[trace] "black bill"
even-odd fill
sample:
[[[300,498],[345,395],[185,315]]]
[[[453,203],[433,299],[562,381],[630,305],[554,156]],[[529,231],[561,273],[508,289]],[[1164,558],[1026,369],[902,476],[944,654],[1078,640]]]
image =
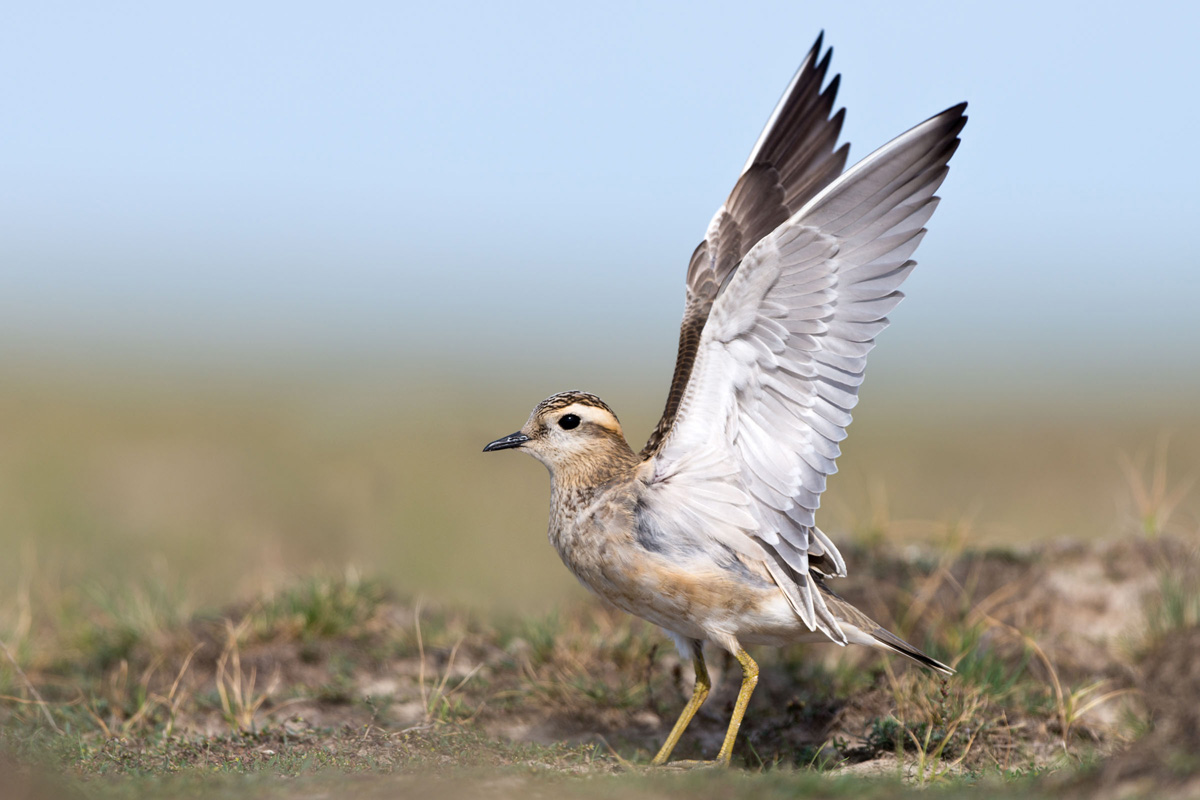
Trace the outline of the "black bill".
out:
[[[531,438],[519,431],[490,443],[483,448],[483,452],[487,452],[520,447],[520,446]]]

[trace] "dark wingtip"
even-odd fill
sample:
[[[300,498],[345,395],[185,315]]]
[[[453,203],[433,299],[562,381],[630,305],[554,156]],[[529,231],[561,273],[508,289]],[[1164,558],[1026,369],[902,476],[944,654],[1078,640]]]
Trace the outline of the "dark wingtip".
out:
[[[959,121],[959,129],[963,126],[968,118],[965,112],[968,106],[968,102],[964,101],[945,109],[939,116],[944,116],[952,118],[957,118]]]

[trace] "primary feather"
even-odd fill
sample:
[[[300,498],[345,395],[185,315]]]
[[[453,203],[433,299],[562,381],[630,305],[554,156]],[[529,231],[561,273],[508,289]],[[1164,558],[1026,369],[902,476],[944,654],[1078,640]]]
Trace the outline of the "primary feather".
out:
[[[700,336],[719,291],[747,253],[758,242],[794,214],[844,169],[850,145],[834,149],[844,120],[845,109],[832,113],[841,76],[836,76],[822,89],[833,49],[821,56],[823,35],[818,37],[776,106],[749,157],[730,196],[712,218],[704,238],[692,255],[687,274],[685,307],[675,371],[662,418],[640,455],[654,456],[671,426],[696,357]]]

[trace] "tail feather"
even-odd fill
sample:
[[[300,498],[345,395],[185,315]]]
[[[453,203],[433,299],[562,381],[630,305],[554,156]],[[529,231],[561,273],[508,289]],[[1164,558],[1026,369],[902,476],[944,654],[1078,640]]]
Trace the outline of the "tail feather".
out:
[[[929,656],[882,627],[877,626],[872,630],[868,631],[869,635],[883,648],[891,650],[907,657],[923,666],[946,675],[955,675],[955,670],[947,665]]]
[[[816,574],[812,573],[815,581],[824,594],[827,606],[846,632],[850,641],[860,644],[871,645],[901,654],[923,666],[946,675],[954,675],[955,669],[929,656],[881,626],[861,611],[832,591]]]

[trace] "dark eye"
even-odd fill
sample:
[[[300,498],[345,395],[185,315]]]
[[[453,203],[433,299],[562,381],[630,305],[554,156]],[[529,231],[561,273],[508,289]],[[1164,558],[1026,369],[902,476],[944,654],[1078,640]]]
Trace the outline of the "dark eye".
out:
[[[580,417],[574,414],[567,414],[559,419],[558,423],[560,427],[566,430],[570,430],[576,428],[581,423]]]

